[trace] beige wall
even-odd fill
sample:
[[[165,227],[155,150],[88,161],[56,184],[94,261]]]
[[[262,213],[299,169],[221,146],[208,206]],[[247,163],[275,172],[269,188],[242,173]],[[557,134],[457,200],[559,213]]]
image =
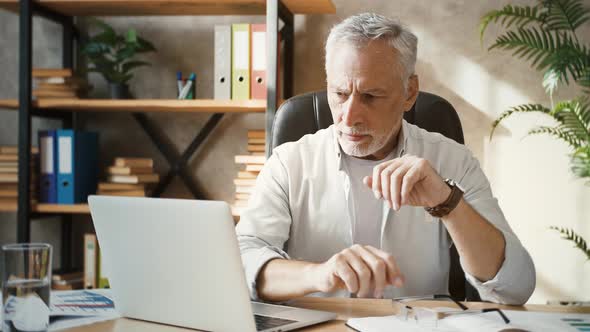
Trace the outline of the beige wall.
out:
[[[590,264],[584,262],[584,256],[548,229],[549,224],[573,227],[590,241],[590,206],[590,189],[568,172],[567,146],[545,136],[522,138],[530,126],[547,122],[536,116],[521,116],[508,120],[491,142],[488,138],[491,121],[507,107],[526,102],[550,103],[540,84],[541,75],[529,69],[528,65],[501,52],[488,53],[480,44],[477,28],[479,18],[487,11],[503,6],[507,1],[384,1],[335,1],[338,14],[297,16],[295,22],[295,93],[324,89],[325,77],[323,70],[323,42],[331,26],[343,18],[367,10],[400,18],[413,28],[419,39],[419,51],[417,67],[422,89],[445,97],[456,107],[463,123],[467,144],[480,160],[510,224],[532,255],[538,271],[538,285],[530,302],[541,303],[551,299],[590,299]],[[263,22],[263,17],[148,17],[107,19],[118,28],[132,26],[157,45],[158,53],[148,57],[154,66],[139,70],[131,88],[139,98],[169,98],[174,96],[176,69],[198,73],[198,98],[211,98],[213,93],[211,84],[213,60],[211,49],[214,24],[240,22]],[[214,135],[191,162],[191,168],[210,198],[232,200],[232,180],[237,169],[232,160],[233,155],[246,151],[243,139],[248,128],[263,128],[263,117],[259,115],[227,115]],[[115,155],[147,155],[155,157],[158,170],[164,172],[167,168],[165,160],[128,114],[89,116],[84,121],[87,127],[100,130],[104,165]],[[17,21],[13,14],[0,13],[0,68],[10,74],[0,77],[0,97],[16,97],[16,73],[17,57],[12,50],[17,46]],[[156,120],[179,149],[183,149],[204,123],[207,115],[149,115]],[[36,64],[59,65],[59,47],[53,46],[59,39],[52,33],[37,28],[35,39],[44,46],[37,48]],[[0,114],[1,142],[15,143],[14,128],[16,115]],[[14,216],[0,214],[0,241],[9,241],[14,232]],[[166,195],[177,197],[188,197],[186,189],[177,180]],[[105,94],[105,87],[100,77],[92,76],[98,97]],[[56,233],[54,223],[45,223],[48,232]],[[589,36],[589,28],[580,35]],[[564,97],[573,95],[565,90]],[[40,238],[47,236],[40,231]]]

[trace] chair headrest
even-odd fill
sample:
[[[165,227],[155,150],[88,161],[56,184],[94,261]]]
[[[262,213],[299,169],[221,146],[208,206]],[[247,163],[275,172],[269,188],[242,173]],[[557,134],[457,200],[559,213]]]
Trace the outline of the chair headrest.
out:
[[[314,133],[318,130],[326,128],[333,124],[331,112],[328,104],[326,91],[317,91],[295,96],[284,102],[276,112],[271,133],[271,150],[285,142],[296,141],[305,135]],[[464,143],[464,138],[460,120],[457,113],[451,104],[441,97],[430,93],[420,91],[413,108],[404,114],[404,119],[409,122],[431,132],[437,132],[462,144]]]

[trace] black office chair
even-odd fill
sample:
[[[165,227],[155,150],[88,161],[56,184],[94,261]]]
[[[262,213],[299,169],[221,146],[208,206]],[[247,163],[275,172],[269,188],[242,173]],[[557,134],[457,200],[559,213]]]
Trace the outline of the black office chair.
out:
[[[307,93],[293,97],[284,102],[277,110],[272,127],[270,147],[272,149],[286,142],[296,141],[306,134],[311,134],[320,129],[326,128],[333,124],[333,120],[327,100],[327,95],[325,91]],[[410,111],[405,113],[404,118],[410,123],[432,132],[437,132],[464,145],[464,138],[460,120],[453,106],[443,98],[427,92],[420,92],[415,104]],[[464,273],[459,261],[459,257],[454,244],[450,249],[450,265],[449,288],[450,295],[457,300],[480,301],[479,293],[466,281]]]

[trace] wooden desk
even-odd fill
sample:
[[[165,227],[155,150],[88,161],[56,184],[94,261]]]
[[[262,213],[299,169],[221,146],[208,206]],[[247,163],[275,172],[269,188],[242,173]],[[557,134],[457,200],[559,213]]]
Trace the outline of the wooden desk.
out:
[[[334,312],[338,314],[337,320],[332,321],[299,330],[300,331],[344,331],[348,332],[353,331],[344,325],[347,319],[351,317],[380,316],[396,314],[389,300],[355,299],[333,298],[302,298],[291,302],[293,306],[310,309],[314,309]],[[67,330],[69,332],[97,332],[99,331],[112,332],[134,331],[157,332],[195,331],[193,330],[146,322],[122,318],[119,319]],[[552,312],[575,313],[590,313],[590,307],[574,307],[535,305],[519,306],[509,306],[475,302],[470,302],[466,304],[470,309],[483,308],[488,308],[495,307],[510,310],[522,310]],[[412,302],[417,306],[431,307],[450,306],[454,306],[453,302],[431,301],[422,301],[418,302]]]

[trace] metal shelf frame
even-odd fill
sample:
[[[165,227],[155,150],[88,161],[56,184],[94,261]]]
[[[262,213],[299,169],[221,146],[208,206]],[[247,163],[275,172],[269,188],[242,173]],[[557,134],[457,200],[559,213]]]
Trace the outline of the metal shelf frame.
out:
[[[31,210],[30,193],[31,175],[29,171],[31,140],[31,120],[33,116],[61,119],[63,127],[77,129],[76,113],[65,110],[54,110],[50,112],[32,107],[32,22],[34,14],[46,18],[61,25],[63,29],[62,36],[62,64],[64,68],[74,69],[75,43],[80,37],[73,18],[54,11],[32,0],[20,0],[19,13],[19,38],[18,147],[18,180],[17,239],[19,243],[30,242],[31,228],[31,218],[54,216],[56,214],[39,214]],[[283,100],[292,97],[293,88],[294,16],[281,0],[266,0],[267,42],[267,77],[266,136],[267,144],[266,154],[271,154],[268,148],[271,135],[272,126],[280,95],[278,89],[278,37],[280,32],[284,45],[283,58]],[[180,153],[151,120],[144,113],[133,113],[132,115],[166,159],[171,167],[168,173],[164,175],[154,191],[153,196],[159,197],[175,176],[179,176],[196,199],[207,199],[188,170],[187,163],[214,130],[223,117],[225,113],[214,113],[184,151]],[[67,271],[72,269],[72,214],[60,214],[62,225],[61,256],[62,270]],[[279,20],[283,21],[283,27],[279,33]]]

